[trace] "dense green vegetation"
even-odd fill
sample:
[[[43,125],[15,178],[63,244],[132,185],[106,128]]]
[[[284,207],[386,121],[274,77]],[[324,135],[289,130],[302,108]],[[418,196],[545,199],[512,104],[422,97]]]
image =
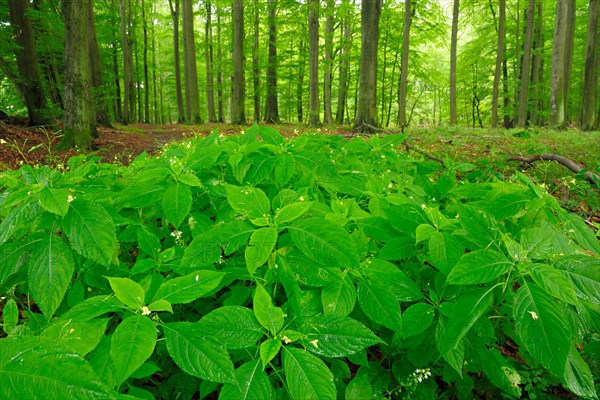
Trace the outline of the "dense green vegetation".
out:
[[[3,336],[0,340],[0,398],[204,398],[217,390],[220,398],[302,399],[431,398],[553,398],[570,392],[583,398],[596,398],[600,381],[600,315],[599,241],[580,217],[560,207],[558,200],[518,170],[505,177],[502,170],[460,161],[441,163],[414,158],[399,150],[406,137],[400,134],[362,138],[307,134],[285,140],[275,129],[255,125],[239,136],[222,137],[217,132],[168,146],[159,158],[140,155],[128,166],[98,163],[92,156],[76,156],[59,168],[27,166],[0,174],[0,282]]]

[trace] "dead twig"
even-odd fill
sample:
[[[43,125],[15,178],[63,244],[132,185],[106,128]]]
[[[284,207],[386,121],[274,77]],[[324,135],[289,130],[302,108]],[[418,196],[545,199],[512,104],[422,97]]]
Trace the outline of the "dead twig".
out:
[[[406,139],[402,142],[405,147],[407,152],[409,152],[409,150],[412,150],[430,159],[439,163],[445,168],[445,164],[443,160],[426,152],[425,151],[415,147],[408,143]]]
[[[527,163],[532,164],[537,161],[543,160],[544,161],[554,161],[567,168],[571,171],[577,174],[581,172],[583,168],[576,164],[571,160],[565,157],[559,155],[553,154],[538,154],[529,157],[515,156],[508,159],[508,161],[518,161]],[[600,185],[600,176],[590,171],[586,171],[583,176],[592,184],[596,185]]]

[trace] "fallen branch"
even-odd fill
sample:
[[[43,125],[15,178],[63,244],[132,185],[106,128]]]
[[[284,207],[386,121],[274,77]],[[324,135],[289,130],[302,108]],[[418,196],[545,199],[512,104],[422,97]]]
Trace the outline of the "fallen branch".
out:
[[[571,171],[577,174],[581,172],[584,169],[573,162],[573,161],[565,157],[559,155],[553,154],[539,154],[528,157],[515,156],[508,159],[508,161],[519,161],[531,164],[537,161],[543,160],[544,161],[554,161],[567,168]],[[600,176],[592,172],[588,171],[584,173],[584,177],[592,184],[600,185]]]
[[[405,147],[407,152],[409,152],[409,150],[412,150],[430,159],[439,163],[445,168],[445,164],[443,160],[424,151],[409,144],[407,140],[406,139],[402,142]]]

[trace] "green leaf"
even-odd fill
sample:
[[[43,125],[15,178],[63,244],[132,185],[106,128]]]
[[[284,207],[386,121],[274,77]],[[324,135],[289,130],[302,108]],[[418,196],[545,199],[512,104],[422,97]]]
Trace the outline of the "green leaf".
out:
[[[514,265],[512,261],[507,258],[504,254],[488,249],[481,249],[463,255],[449,274],[448,279],[448,283],[458,285],[471,285],[489,282],[508,272]]]
[[[177,176],[178,181],[185,184],[186,185],[195,187],[199,187],[203,186],[201,181],[200,180],[196,175],[190,173],[187,173]]]
[[[380,250],[378,257],[382,259],[398,261],[406,259],[416,254],[417,250],[415,243],[415,239],[407,236],[398,236],[400,237],[395,237],[389,240]]]
[[[461,225],[467,231],[469,239],[481,245],[481,247],[486,248],[493,243],[495,248],[498,249],[497,243],[499,239],[499,233],[497,227],[497,223],[491,215],[484,211],[468,205],[460,205],[458,214]]]
[[[224,385],[219,394],[219,399],[227,400],[231,399],[254,400],[268,400],[275,399],[275,391],[266,373],[260,367],[260,360],[255,360],[244,364],[235,371],[237,385],[229,383]]]
[[[110,216],[102,206],[91,201],[85,200],[75,200],[70,203],[70,208],[63,220],[63,227],[70,241],[72,248],[78,253],[104,266],[108,267],[112,263],[116,263],[118,251],[118,242],[116,236],[114,224]]]
[[[386,212],[390,223],[394,229],[407,235],[413,238],[416,238],[416,230],[419,225],[428,223],[427,218],[421,207],[415,204],[408,203],[389,208]]]
[[[548,229],[538,228],[534,228],[530,229],[522,230],[520,243],[527,251],[527,256],[532,259],[537,260],[548,258],[552,251],[552,236],[548,234]]]
[[[77,321],[71,320],[66,322],[62,321],[56,321],[44,329],[38,337],[42,340],[50,342],[81,355],[86,355],[96,347],[105,333],[107,324],[109,320],[107,317],[103,319],[92,319],[88,321]]]
[[[440,320],[436,337],[436,343],[440,353],[444,356],[454,350],[458,349],[463,339],[480,317],[490,310],[493,302],[493,293],[485,288],[485,292],[479,291],[474,293],[462,295],[454,305],[449,309],[447,317],[447,321]]]
[[[279,353],[282,343],[280,340],[271,338],[261,343],[260,348],[260,355],[262,362],[263,370],[267,367],[270,361]]]
[[[52,316],[61,303],[74,272],[74,263],[72,258],[70,249],[61,238],[53,234],[50,234],[43,238],[39,244],[30,261],[29,269],[28,273],[29,277],[28,282],[33,297],[45,315]]]
[[[560,215],[567,225],[567,231],[575,240],[582,247],[592,252],[598,257],[600,254],[600,243],[593,233],[580,217],[575,214],[563,210],[563,211]]]
[[[118,386],[122,383],[148,359],[153,354],[157,339],[157,333],[155,325],[148,317],[141,315],[134,315],[124,319],[117,327],[114,332],[111,341],[110,355],[115,367],[114,376],[115,384]]]
[[[501,192],[498,188],[493,190],[481,201],[470,202],[476,207],[480,207],[488,212],[498,220],[503,220],[514,216],[532,200],[532,196],[527,193],[523,193],[522,191],[517,191],[517,188],[522,190],[522,187],[516,185],[512,185],[509,187],[516,189],[505,192]]]
[[[373,258],[366,261],[363,265],[362,272],[370,278],[374,285],[392,293],[396,298],[397,301],[416,301],[423,298],[421,288],[396,265],[384,260],[377,258]]]
[[[179,227],[185,218],[190,212],[193,200],[190,188],[187,185],[176,182],[168,187],[166,191],[164,192],[162,202],[164,212],[166,217],[175,227]]]
[[[432,264],[445,274],[448,275],[464,253],[464,250],[459,241],[455,238],[447,233],[435,232],[431,237],[429,241],[429,247],[430,263]]]
[[[28,341],[21,338],[6,338],[0,340],[0,383],[0,398],[7,399],[68,399],[72,398],[83,399],[111,399],[115,397],[96,375],[89,363],[80,355],[46,342]]]
[[[290,397],[294,400],[305,400],[336,399],[336,390],[332,373],[322,360],[304,350],[291,347],[283,347],[283,364]]]
[[[251,219],[262,218],[267,218],[270,214],[270,204],[269,200],[265,194],[261,189],[252,187],[242,187],[231,185],[227,185],[226,188],[227,196],[227,200],[236,213],[246,216]]]
[[[435,309],[433,306],[423,303],[418,303],[411,306],[405,310],[402,316],[402,329],[400,333],[402,338],[407,338],[421,333],[428,329],[434,321]]]
[[[256,345],[257,341],[266,333],[258,322],[253,313],[249,308],[238,306],[222,306],[212,311],[206,315],[198,322],[198,326],[201,327],[206,336],[218,338],[220,343],[227,349],[240,349]]]
[[[14,299],[10,299],[4,306],[2,313],[2,321],[3,331],[8,335],[10,335],[14,328],[18,325],[19,313],[17,305]]]
[[[173,312],[172,309],[171,303],[163,299],[150,303],[147,308],[151,311],[157,312],[164,311]]]
[[[270,331],[273,336],[283,327],[284,321],[284,317],[282,309],[273,305],[271,298],[262,285],[258,284],[255,290],[253,304],[254,314],[261,325]]]
[[[284,144],[285,140],[281,133],[275,129],[267,126],[260,126],[259,129],[260,135],[264,143],[273,145],[278,146]]]
[[[68,198],[69,194],[68,190],[45,187],[39,192],[39,198],[41,206],[46,210],[62,217],[64,217],[68,211],[69,206]]]
[[[205,232],[195,237],[189,245],[185,248],[185,252],[181,264],[189,268],[199,268],[209,266],[218,262],[221,260],[221,250],[218,243],[216,243],[215,236],[210,232]]]
[[[367,375],[364,374],[359,376],[355,376],[348,384],[345,391],[345,399],[350,400],[370,399],[373,398],[373,393],[372,388]]]
[[[141,285],[134,281],[128,278],[106,277],[116,297],[128,307],[134,310],[140,310],[144,304],[145,292]]]
[[[249,243],[245,250],[245,259],[248,271],[252,276],[256,271],[256,270],[266,262],[270,256],[277,241],[277,230],[272,227],[268,227],[264,228],[261,228],[257,230],[251,235]]]
[[[147,226],[141,225],[137,231],[137,239],[139,247],[143,250],[146,254],[154,259],[157,259],[161,251],[162,247],[159,239],[155,233],[151,231]]]
[[[333,277],[323,288],[321,295],[324,313],[327,314],[346,316],[351,313],[354,308],[356,301],[356,289],[351,279],[347,276],[343,277]]]
[[[577,395],[587,399],[598,399],[598,397],[594,385],[594,377],[587,363],[583,359],[575,347],[571,345],[563,377],[563,381],[566,387],[572,392]]]
[[[275,224],[280,224],[290,222],[299,218],[303,215],[309,210],[313,203],[306,201],[308,202],[298,202],[287,205],[277,211],[275,215],[274,220]]]
[[[200,270],[196,272],[182,277],[166,280],[160,287],[154,297],[153,301],[165,300],[172,304],[185,304],[193,301],[210,293],[218,287],[226,273],[222,272],[206,270]]]
[[[312,218],[299,221],[288,227],[293,243],[309,258],[314,261],[335,267],[348,268],[355,268],[359,266],[359,257],[350,235],[340,226],[327,221],[323,219]]]
[[[374,283],[365,281],[359,282],[357,291],[358,297],[358,302],[361,308],[372,321],[382,325],[393,330],[401,330],[401,317],[400,304],[392,291],[387,287]]]
[[[114,376],[115,372],[115,367],[110,356],[110,350],[112,338],[112,335],[105,335],[101,337],[100,342],[92,352],[86,356],[89,361],[96,374],[107,387],[111,388],[115,386]]]
[[[569,351],[572,346],[567,321],[561,309],[551,297],[539,288],[526,282],[517,291],[513,313],[515,324],[515,329],[521,345],[530,353],[532,357],[552,373],[557,376],[563,376],[566,367]]]
[[[317,315],[309,320],[304,329],[306,336],[302,341],[303,345],[311,352],[324,357],[345,357],[356,353],[368,347],[383,342],[374,333],[361,323],[351,318],[345,316],[329,315]]]
[[[530,272],[534,281],[549,294],[569,304],[573,305],[577,304],[577,300],[573,283],[562,273],[558,270],[546,264],[532,264],[530,267]]]
[[[236,381],[233,364],[227,351],[218,341],[218,338],[214,337],[206,336],[200,325],[187,322],[176,322],[163,325],[167,348],[170,355],[177,365],[185,372],[191,375],[214,382],[229,383],[235,383]]]

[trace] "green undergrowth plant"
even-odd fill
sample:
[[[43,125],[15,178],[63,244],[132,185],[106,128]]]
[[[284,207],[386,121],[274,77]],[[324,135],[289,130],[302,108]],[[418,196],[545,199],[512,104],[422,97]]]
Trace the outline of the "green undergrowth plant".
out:
[[[340,136],[304,135],[287,140],[272,128],[254,126],[241,135],[222,137],[217,132],[167,147],[159,157],[139,156],[127,166],[99,163],[95,157],[71,157],[64,171],[26,166],[0,175],[0,283],[3,336],[0,340],[0,398],[191,399],[217,395],[220,399],[519,398],[546,398],[568,392],[587,399],[597,398],[600,352],[599,240],[579,217],[562,209],[554,198],[518,171],[507,181],[492,175],[465,174],[470,165],[456,164],[442,171],[438,163],[415,160],[397,149],[406,137],[400,134],[348,140]]]

